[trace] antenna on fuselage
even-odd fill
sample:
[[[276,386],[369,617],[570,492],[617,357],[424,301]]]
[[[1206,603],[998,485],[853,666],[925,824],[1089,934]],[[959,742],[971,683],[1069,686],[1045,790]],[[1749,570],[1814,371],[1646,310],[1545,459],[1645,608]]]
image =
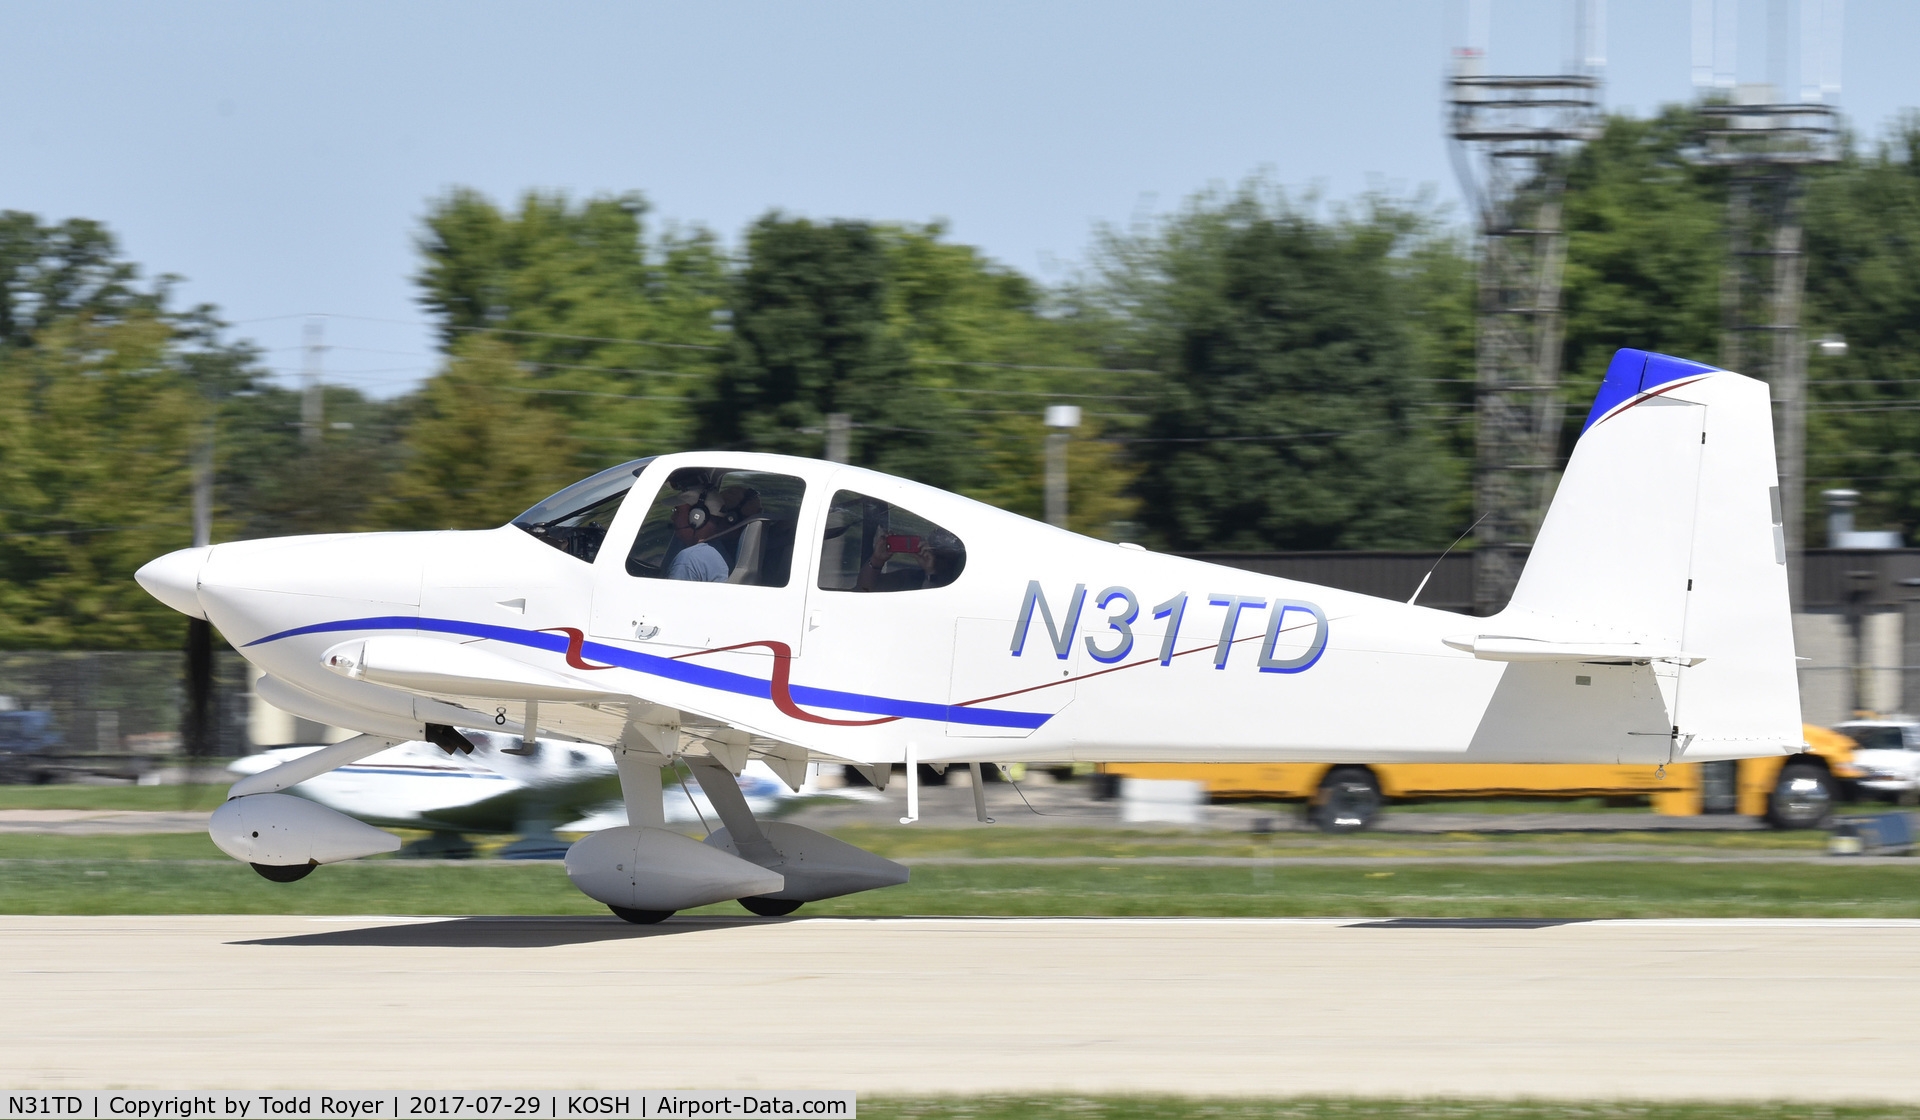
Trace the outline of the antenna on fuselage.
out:
[[[1458,544],[1476,529],[1489,515],[1489,513],[1484,513],[1445,550],[1422,579],[1409,599],[1406,605],[1413,605],[1439,566]]]

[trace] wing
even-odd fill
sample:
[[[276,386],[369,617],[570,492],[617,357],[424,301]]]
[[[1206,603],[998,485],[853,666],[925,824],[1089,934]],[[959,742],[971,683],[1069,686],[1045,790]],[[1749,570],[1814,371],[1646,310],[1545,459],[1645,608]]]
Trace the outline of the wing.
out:
[[[424,720],[457,726],[572,739],[610,746],[636,734],[669,753],[704,752],[737,774],[751,757],[760,757],[793,789],[803,784],[809,760],[836,757],[787,741],[763,728],[686,703],[687,697],[652,698],[631,693],[614,683],[565,674],[528,664],[478,644],[406,635],[380,635],[339,643],[321,655],[325,668],[341,676],[409,694],[431,703],[431,708],[414,707]]]

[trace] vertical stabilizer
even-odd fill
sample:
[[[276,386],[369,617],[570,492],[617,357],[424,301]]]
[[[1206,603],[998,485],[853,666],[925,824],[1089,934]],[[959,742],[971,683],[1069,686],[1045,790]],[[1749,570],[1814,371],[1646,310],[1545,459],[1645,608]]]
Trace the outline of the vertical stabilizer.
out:
[[[1614,357],[1508,608],[1488,623],[1488,630],[1547,641],[1607,643],[1650,665],[1674,732],[1667,754],[1674,762],[1798,751],[1802,741],[1769,392],[1765,383],[1726,371],[1649,352],[1622,349]]]

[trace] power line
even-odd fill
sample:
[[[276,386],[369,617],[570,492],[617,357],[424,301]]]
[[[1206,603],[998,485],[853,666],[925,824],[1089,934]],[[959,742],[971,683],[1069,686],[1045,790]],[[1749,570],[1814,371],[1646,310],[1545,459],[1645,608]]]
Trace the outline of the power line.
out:
[[[726,346],[663,341],[644,339],[589,336],[509,328],[432,323],[424,321],[406,321],[367,316],[314,313],[323,317],[434,329],[507,334],[523,337],[651,346],[664,348],[716,352],[729,350]],[[1162,371],[1136,368],[1014,363],[908,357],[912,364],[1036,371],[1126,374],[1165,377]],[[274,321],[302,316],[284,315],[232,322],[229,326]]]
[[[926,392],[946,392],[971,395],[1023,396],[1068,399],[1107,400],[1154,400],[1152,395],[1110,395],[1075,393],[1058,393],[1039,390],[1012,390],[970,389],[936,386],[910,386],[910,390]]]
[[[1379,428],[1268,435],[1183,437],[1122,437],[1104,438],[1099,442],[1122,443],[1202,443],[1225,442],[1282,442],[1300,439],[1325,438],[1411,430],[1406,427],[1379,427]],[[1473,417],[1458,417],[1451,419],[1434,421],[1430,424],[1444,425],[1469,422]]]
[[[187,528],[187,526],[172,524],[94,527],[63,530],[31,531],[0,533],[0,539],[35,537],[65,536],[123,531],[136,531],[162,529]]]
[[[1160,371],[1147,369],[1024,364],[942,359],[913,358],[909,360],[917,364],[945,366],[956,366],[1034,371],[1106,373],[1143,375],[1161,377],[1167,376]]]
[[[1852,407],[1838,407],[1815,405],[1808,406],[1807,410],[1812,413],[1827,414],[1902,412],[1920,411],[1920,402],[1902,404],[1893,404],[1882,406]]]
[[[475,387],[540,395],[565,395],[615,399],[680,402],[684,403],[691,398],[680,396],[620,394],[594,391],[524,387],[497,385],[478,385],[470,387]]]

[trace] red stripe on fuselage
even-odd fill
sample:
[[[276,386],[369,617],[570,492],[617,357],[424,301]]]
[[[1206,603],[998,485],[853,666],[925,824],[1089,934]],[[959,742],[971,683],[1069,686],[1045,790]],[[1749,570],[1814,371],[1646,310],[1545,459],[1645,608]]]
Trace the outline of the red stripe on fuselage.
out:
[[[540,632],[556,632],[565,634],[568,639],[568,646],[564,654],[567,665],[573,668],[583,670],[602,670],[614,668],[610,665],[595,665],[586,663],[582,657],[584,634],[580,629],[568,627],[543,628]]]

